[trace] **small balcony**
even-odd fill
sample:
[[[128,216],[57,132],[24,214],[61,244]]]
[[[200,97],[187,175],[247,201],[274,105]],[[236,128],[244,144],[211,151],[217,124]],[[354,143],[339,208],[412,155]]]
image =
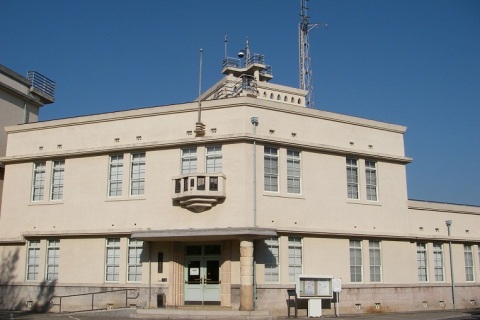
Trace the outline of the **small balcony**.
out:
[[[202,212],[211,208],[220,202],[224,200],[226,196],[225,175],[220,173],[192,173],[172,178],[172,200],[187,209],[196,212]]]

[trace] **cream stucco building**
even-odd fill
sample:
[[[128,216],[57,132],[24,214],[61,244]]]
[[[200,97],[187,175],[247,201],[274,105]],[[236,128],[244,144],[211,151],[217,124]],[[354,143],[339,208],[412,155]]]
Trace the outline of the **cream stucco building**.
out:
[[[127,288],[139,290],[139,296],[127,302],[144,308],[216,305],[235,310],[264,310],[273,315],[286,314],[287,290],[294,288],[296,275],[330,275],[341,280],[340,313],[353,313],[448,309],[453,308],[449,242],[452,248],[455,302],[457,308],[476,307],[480,302],[479,207],[408,200],[405,167],[413,160],[403,153],[405,127],[305,107],[306,91],[270,83],[272,75],[262,56],[253,54],[246,62],[227,58],[222,69],[224,77],[202,95],[201,104],[194,102],[9,126],[6,155],[0,160],[5,167],[5,183],[0,221],[0,251],[4,270],[10,270],[0,284],[4,294],[3,307],[25,308],[27,303],[43,306],[53,301],[52,309],[58,308],[58,296]],[[86,302],[83,296],[63,298],[63,310],[81,308]],[[323,313],[334,314],[333,302],[324,299]],[[97,303],[114,305],[122,299],[113,295]],[[449,237],[446,220],[453,220]]]

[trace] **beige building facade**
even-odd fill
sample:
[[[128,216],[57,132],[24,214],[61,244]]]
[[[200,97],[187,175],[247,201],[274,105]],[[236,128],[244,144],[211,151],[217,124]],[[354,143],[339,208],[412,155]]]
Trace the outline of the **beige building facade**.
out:
[[[480,301],[479,207],[408,200],[405,167],[413,160],[404,154],[404,127],[305,107],[306,91],[270,83],[272,73],[260,55],[253,55],[245,62],[228,58],[223,66],[224,77],[195,102],[10,126],[6,128],[8,139],[6,154],[1,160],[5,167],[5,183],[0,221],[0,251],[4,273],[1,284],[3,308],[25,308],[29,305],[58,311],[60,296],[128,288],[128,303],[142,308],[179,307],[190,305],[216,305],[234,310],[266,310],[273,316],[287,313],[287,290],[294,289],[297,275],[329,275],[341,279],[340,314],[451,309],[454,296],[456,308],[475,308]],[[62,310],[77,310],[86,304],[84,296],[63,298]],[[121,306],[122,298],[113,294],[98,301],[98,307]],[[324,298],[322,305],[324,314],[334,314],[334,301]],[[300,312],[305,313],[306,299],[302,299]],[[450,219],[452,223],[449,231],[446,224]]]

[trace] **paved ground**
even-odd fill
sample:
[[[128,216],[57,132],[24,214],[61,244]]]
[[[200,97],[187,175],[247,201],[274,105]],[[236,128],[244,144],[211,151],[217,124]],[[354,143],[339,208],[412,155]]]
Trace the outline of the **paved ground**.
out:
[[[164,319],[187,320],[198,320],[221,319],[236,320],[238,317],[201,316],[176,315],[172,316],[158,316],[141,317],[135,316],[135,310],[130,310],[120,310],[97,312],[62,314],[40,314],[16,312],[4,311],[0,311],[0,320],[93,320],[105,320],[116,319],[120,320],[135,319]],[[331,316],[325,316],[321,318],[312,318],[300,317],[297,319],[309,319],[350,320],[354,319],[365,320],[444,320],[448,319],[453,320],[480,320],[480,310],[460,310],[458,311],[447,311],[427,312],[405,313],[377,314],[369,315],[346,315],[337,317]],[[239,317],[237,319],[254,320],[285,320],[294,318],[282,317],[248,316],[246,317]]]

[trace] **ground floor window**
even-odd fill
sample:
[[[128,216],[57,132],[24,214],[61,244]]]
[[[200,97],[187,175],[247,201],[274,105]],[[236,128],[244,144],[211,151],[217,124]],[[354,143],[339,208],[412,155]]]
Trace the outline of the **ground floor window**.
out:
[[[350,247],[350,281],[353,282],[362,282],[362,241],[360,240],[351,240],[349,241]]]
[[[40,244],[40,240],[32,240],[28,242],[27,269],[27,280],[38,280],[39,266]]]
[[[135,282],[140,282],[142,279],[142,271],[141,256],[143,249],[143,241],[133,239],[129,239],[128,258],[128,281]]]
[[[288,243],[289,265],[289,282],[295,282],[296,275],[302,274],[302,237],[288,237]]]
[[[279,242],[278,237],[272,237],[265,240],[265,249],[264,253],[265,265],[265,282],[279,282]]]
[[[47,263],[46,270],[47,280],[57,280],[58,278],[59,261],[60,253],[60,240],[48,240],[47,247]]]
[[[105,281],[119,281],[120,257],[120,238],[110,238],[106,240],[106,274]]]
[[[427,265],[427,247],[426,243],[419,243],[421,242],[417,243],[417,263],[418,277],[418,281],[424,282],[428,280]]]

